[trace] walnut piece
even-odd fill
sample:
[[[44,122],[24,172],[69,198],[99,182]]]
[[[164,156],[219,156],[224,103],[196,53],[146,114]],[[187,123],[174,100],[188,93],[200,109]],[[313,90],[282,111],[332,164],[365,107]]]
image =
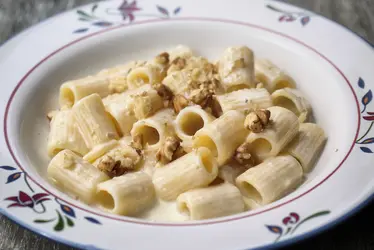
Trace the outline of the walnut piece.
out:
[[[185,155],[186,153],[183,148],[182,146],[178,146],[178,147],[175,151],[173,155],[172,160],[173,161]]]
[[[165,164],[166,164],[172,161],[173,160],[173,156],[176,152],[177,150],[180,146],[180,142],[177,138],[173,137],[167,137],[165,141],[161,147],[158,151],[156,155],[157,160],[162,163]]]
[[[211,109],[213,116],[217,117],[216,118],[220,117],[223,113],[222,109],[215,95],[214,97],[213,95],[211,105],[210,104],[211,108]]]
[[[254,165],[254,161],[250,153],[250,143],[246,142],[245,142],[237,148],[234,154],[234,159],[239,163],[248,167],[248,166],[252,166]]]
[[[151,86],[157,91],[158,95],[162,97],[164,101],[167,100],[172,100],[173,96],[173,94],[169,88],[163,84],[156,84]]]
[[[186,59],[179,57],[175,58],[171,63],[171,64],[176,66],[177,69],[182,70],[186,65]]]
[[[160,64],[163,64],[164,65],[169,63],[169,54],[166,52],[164,52],[162,53],[157,56],[156,55],[155,61]]]
[[[118,148],[109,152],[107,155],[103,156],[97,166],[99,170],[105,172],[108,176],[112,178],[116,176],[120,176],[128,172],[136,170],[136,165],[140,162],[141,158],[141,154],[139,154],[137,150],[136,152],[128,149],[130,148],[123,147],[125,148]]]
[[[198,89],[195,89],[191,91],[189,96],[191,101],[199,105],[203,108],[205,108],[211,104],[213,95],[212,91],[209,90],[206,84],[205,86],[201,85],[199,86],[203,86]]]
[[[182,95],[176,95],[173,99],[173,107],[175,112],[178,113],[183,109],[188,106],[190,105],[190,103],[188,99],[187,99]]]
[[[134,170],[135,166],[133,161],[132,159],[127,157],[123,157],[117,160],[110,156],[106,155],[101,160],[98,165],[98,169],[103,172],[107,174],[111,178],[125,174],[127,172]]]
[[[213,80],[209,80],[201,82],[195,81],[191,81],[190,85],[189,86],[190,89],[188,95],[188,99],[192,102],[196,104],[201,106],[204,109],[213,110],[213,104],[214,106],[213,100],[213,96],[218,88],[219,82],[217,79],[213,78],[211,79]],[[219,113],[217,110],[214,110],[218,112],[215,113]]]
[[[245,127],[255,133],[259,133],[262,132],[269,123],[271,114],[269,110],[255,110],[257,111],[250,112],[247,116],[245,120]]]

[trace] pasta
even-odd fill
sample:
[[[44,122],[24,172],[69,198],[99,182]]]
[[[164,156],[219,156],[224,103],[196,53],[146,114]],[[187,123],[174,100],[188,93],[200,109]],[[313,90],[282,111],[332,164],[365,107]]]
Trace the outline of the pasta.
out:
[[[191,81],[191,77],[189,76],[189,72],[185,70],[181,70],[183,71],[176,71],[172,72],[164,78],[163,82],[162,83],[170,89],[174,95],[181,94],[188,91],[189,87],[189,82]]]
[[[127,215],[134,215],[149,207],[155,199],[155,193],[151,178],[146,174],[141,172],[137,172],[120,176],[101,183],[97,186],[98,192],[97,197],[99,206],[104,210],[114,214]]]
[[[47,171],[50,181],[71,196],[108,213],[154,220],[201,220],[233,215],[248,210],[258,209],[291,193],[302,183],[315,166],[327,140],[325,133],[321,127],[311,122],[313,109],[303,93],[296,88],[295,81],[285,72],[268,60],[256,58],[254,52],[246,46],[237,46],[226,48],[216,62],[195,54],[188,46],[179,45],[146,60],[133,61],[104,69],[84,78],[65,82],[61,85],[59,95],[60,109],[50,112],[47,116],[50,121],[50,130],[46,151],[51,158]]]
[[[180,195],[177,199],[177,205],[178,209],[182,212],[187,212],[192,220],[197,220],[213,218],[217,217],[226,216],[238,213],[243,212],[245,207],[241,194],[237,187],[231,184],[227,183],[209,187],[190,190]]]
[[[273,106],[273,102],[269,93],[266,89],[262,88],[263,89],[245,89],[234,91],[233,92],[221,95],[217,95],[216,98],[219,108],[222,113],[225,113],[230,110],[244,111],[249,112],[258,109],[265,109]]]
[[[218,173],[218,168],[217,163],[209,149],[202,147],[156,170],[153,176],[153,182],[159,197],[165,200],[172,200],[176,199],[178,195],[191,189],[201,187],[208,186],[216,177]]]
[[[274,201],[280,198],[294,189],[302,182],[303,173],[302,168],[296,159],[291,156],[288,155],[284,156],[279,156],[268,159],[259,165],[249,169],[238,177],[237,176],[236,183],[244,196],[249,197],[259,204],[264,205]]]
[[[268,90],[271,93],[278,89],[287,88],[295,88],[295,83],[293,79],[288,75],[284,72],[282,71],[270,61],[265,59],[258,59],[256,60],[255,61],[255,76],[257,81],[262,83]]]
[[[175,134],[174,123],[174,116],[175,118],[174,112],[170,109],[165,109],[158,112],[154,115],[148,118],[137,121],[133,126],[131,133],[132,137],[134,138],[138,136],[142,137],[142,146],[150,150],[158,149],[168,136]]]
[[[284,108],[275,106],[269,108],[271,115],[270,120],[272,121],[271,125],[267,129],[262,132],[258,133],[250,133],[245,141],[251,145],[251,152],[258,161],[262,161],[269,157],[275,156],[297,135],[299,127],[298,119],[295,114]]]
[[[233,154],[236,149],[245,139],[245,137],[248,133],[244,126],[244,120],[245,118],[243,114],[237,111],[232,110],[226,113],[203,128],[201,129],[195,134],[193,144],[193,148],[206,147],[211,150],[213,155],[217,157],[218,164],[222,165],[223,164],[232,157]]]
[[[307,121],[311,115],[312,107],[304,96],[299,90],[295,89],[287,88],[283,88],[285,89],[280,89],[275,91],[272,95],[273,102],[275,106],[280,106],[288,109],[295,113],[299,118],[300,123]]]
[[[138,94],[133,95],[131,98],[133,98],[133,110],[135,118],[139,120],[144,119],[152,115],[164,107],[163,101],[162,99],[158,94],[156,90],[152,89],[148,90]]]
[[[53,158],[49,164],[47,171],[49,177],[55,185],[61,187],[65,191],[83,201],[89,204],[94,203],[96,198],[96,190],[98,184],[105,181],[109,179],[107,175],[100,171],[96,168],[71,151],[67,149],[61,151]]]
[[[48,152],[49,156],[54,156],[60,151],[64,149],[69,149],[81,155],[87,154],[88,149],[77,126],[74,116],[71,110],[60,110],[52,119],[50,125],[50,132],[48,138]]]
[[[109,82],[107,78],[103,76],[93,77],[95,76],[89,76],[82,79],[67,82],[61,85],[60,90],[60,106],[62,107],[66,106],[71,107],[78,101],[83,98],[87,96],[95,93],[99,95],[100,97],[104,97],[110,94],[109,87]]]
[[[102,100],[98,94],[93,94],[86,97],[77,102],[72,109],[75,118],[79,129],[85,142],[89,149],[91,149],[95,146],[102,143],[106,142],[112,139],[118,139],[118,134],[116,130],[115,126],[105,110]]]
[[[125,79],[127,77],[128,73],[130,73],[132,69],[142,66],[146,64],[146,61],[132,61],[130,62],[122,65],[118,65],[114,67],[101,70],[96,74],[99,76],[121,76]]]
[[[211,114],[203,110],[200,106],[196,105],[197,106],[192,106],[184,108],[177,116],[175,120],[175,128],[177,136],[182,140],[182,145],[185,151],[191,151],[192,147],[192,139],[196,132],[211,122],[215,119]]]
[[[228,92],[244,88],[249,88],[254,87],[255,82],[254,59],[254,54],[248,47],[242,46],[240,47],[230,47],[225,50],[218,63],[218,69],[222,85],[224,89]]]
[[[127,84],[129,89],[135,89],[143,85],[148,84],[153,84],[160,83],[162,79],[161,76],[160,71],[157,67],[150,65],[147,65],[133,69],[127,76],[127,80],[126,78]]]
[[[118,94],[111,95],[103,99],[103,103],[107,112],[109,113],[118,131],[123,135],[128,135],[131,131],[133,124],[138,120],[135,116],[134,109],[134,96],[144,93],[147,93],[152,90],[151,86],[149,84],[141,86],[137,89],[131,90]]]
[[[319,154],[323,147],[326,139],[323,129],[318,126],[318,125],[310,123],[304,123],[300,125],[299,132],[292,142],[289,145],[286,150],[289,154],[293,156],[299,161],[305,172],[310,172],[319,156]]]
[[[145,64],[145,62],[141,61],[134,61],[124,65],[120,65],[116,67],[102,70],[94,76],[90,76],[80,79],[72,81],[69,81],[61,85],[60,92],[60,106],[62,107],[66,106],[71,107],[78,101],[84,97],[94,93],[99,94],[102,98],[114,93],[119,93],[124,91],[128,89],[127,78],[128,74],[135,68]]]

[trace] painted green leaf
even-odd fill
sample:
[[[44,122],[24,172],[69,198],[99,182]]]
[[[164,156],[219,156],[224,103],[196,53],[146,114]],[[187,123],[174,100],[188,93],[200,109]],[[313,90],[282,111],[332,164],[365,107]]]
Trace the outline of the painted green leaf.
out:
[[[68,225],[68,226],[73,227],[74,225],[74,223],[69,217],[65,216],[66,221]]]
[[[54,226],[54,230],[57,231],[62,231],[64,228],[64,221],[60,213],[60,211],[59,213],[56,209],[56,211],[58,215],[58,221],[56,225]]]
[[[55,220],[57,218],[53,218],[53,219],[46,220],[42,219],[36,219],[35,218],[34,223],[47,223]]]
[[[85,17],[92,18],[92,16],[81,10],[77,10],[77,14],[78,14]]]
[[[91,12],[94,13],[98,6],[98,4],[96,4],[92,6]]]

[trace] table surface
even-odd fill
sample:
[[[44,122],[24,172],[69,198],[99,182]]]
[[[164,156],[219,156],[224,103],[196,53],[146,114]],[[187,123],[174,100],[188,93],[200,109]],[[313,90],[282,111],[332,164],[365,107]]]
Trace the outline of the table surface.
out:
[[[24,29],[45,19],[56,14],[83,4],[94,2],[94,0],[0,0],[0,44]],[[357,214],[339,225],[322,234],[297,244],[287,249],[374,249],[374,228],[370,226],[374,220],[374,204],[372,203]],[[283,1],[311,10],[329,18],[349,28],[374,44],[374,0],[283,0]],[[37,235],[19,226],[0,214],[0,249],[3,250],[13,249],[26,250],[36,249],[41,250],[72,250],[72,248]]]

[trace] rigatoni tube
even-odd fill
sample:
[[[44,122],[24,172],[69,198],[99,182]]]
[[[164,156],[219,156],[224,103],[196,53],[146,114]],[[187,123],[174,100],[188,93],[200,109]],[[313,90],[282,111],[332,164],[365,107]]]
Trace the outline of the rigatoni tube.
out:
[[[134,113],[134,96],[138,95],[144,92],[147,92],[152,90],[151,86],[148,84],[133,90],[129,90],[123,93],[110,95],[103,99],[104,106],[107,111],[111,116],[117,128],[121,133],[123,135],[129,135],[130,132],[133,125],[137,120]]]
[[[109,82],[106,76],[89,76],[82,79],[66,82],[61,85],[60,90],[59,102],[61,107],[71,107],[78,101],[83,98],[87,96],[95,93],[99,95],[100,97],[104,97],[110,94],[109,86]]]
[[[177,136],[182,140],[182,145],[185,151],[191,151],[192,143],[192,139],[196,132],[214,120],[216,118],[201,108],[201,107],[197,105],[195,106],[190,106],[185,108],[180,111],[176,117],[175,122],[175,128]]]
[[[289,88],[295,88],[295,82],[291,77],[281,70],[270,61],[265,59],[256,59],[255,64],[255,74],[256,80],[262,83],[268,90],[271,93],[276,90],[288,87]]]
[[[152,115],[162,108],[164,108],[163,100],[162,100],[161,96],[158,95],[157,91],[151,88],[151,89],[142,92],[131,96],[133,99],[133,109],[135,117],[139,120],[142,119],[146,118]]]
[[[143,145],[146,149],[151,150],[156,150],[160,147],[167,137],[175,135],[174,122],[175,115],[173,109],[164,109],[159,111],[151,117],[137,121],[133,126],[131,133],[132,138],[135,139],[135,137],[140,137]]]
[[[78,128],[76,122],[75,118],[71,110],[60,110],[52,119],[50,125],[50,132],[48,138],[48,142],[47,147],[49,156],[53,156],[63,149],[69,149],[81,155],[87,154],[88,149]]]
[[[269,93],[266,89],[263,88],[259,89],[244,89],[235,91],[221,95],[217,95],[215,98],[220,107],[223,114],[230,110],[244,111],[249,112],[258,109],[265,109],[269,107],[273,106],[273,102]]]
[[[97,145],[119,137],[114,124],[105,109],[102,100],[98,94],[92,94],[82,99],[76,103],[72,109],[75,118],[78,126],[87,145],[90,150]]]
[[[191,81],[191,75],[190,71],[186,70],[182,70],[180,71],[176,71],[172,72],[165,77],[162,82],[174,95],[181,94],[182,94],[189,91],[189,84]]]
[[[119,65],[113,67],[100,70],[97,74],[97,76],[117,76],[122,75],[125,79],[126,77],[134,68],[142,66],[146,64],[146,61],[138,60],[134,61],[131,61],[127,63]]]
[[[227,92],[240,89],[246,88],[250,88],[254,87],[255,82],[254,61],[254,55],[252,50],[245,46],[239,47],[230,47],[225,50],[219,60],[218,65],[218,70],[223,88]]]
[[[151,178],[145,173],[139,172],[125,174],[102,183],[98,185],[97,199],[99,207],[103,210],[114,214],[125,215],[134,215],[151,206],[155,199],[155,190]]]
[[[127,84],[129,89],[135,89],[143,85],[148,84],[156,84],[161,82],[162,80],[161,74],[159,68],[152,65],[144,65],[144,66],[133,69],[127,76]]]
[[[243,201],[242,196],[238,188],[233,185],[228,183],[202,188],[200,188],[188,191],[178,196],[177,201],[177,207],[180,212],[185,212],[189,215],[192,220],[198,220],[221,217],[230,215],[242,212],[245,210],[245,205]]]
[[[218,167],[217,163],[209,149],[201,147],[162,167],[156,169],[153,176],[153,181],[157,193],[160,198],[166,200],[174,200],[182,193],[195,188],[207,186],[215,179],[218,173]]]
[[[285,89],[280,89],[273,92],[271,96],[273,100],[274,105],[276,106],[280,106],[288,109],[293,112],[299,117],[299,121],[302,122],[308,121],[309,117],[310,117],[312,112],[312,108],[310,104],[303,94],[298,90],[289,88],[283,88]]]
[[[207,125],[196,133],[194,137],[193,144],[193,148],[206,147],[210,149],[215,157],[217,157],[218,164],[220,165],[224,164],[227,160],[231,158],[237,147],[244,141],[248,131],[244,126],[244,121],[245,117],[241,112],[232,110],[227,112],[217,119]]]
[[[289,155],[279,156],[268,159],[262,163],[254,167],[249,169],[238,177],[237,176],[236,183],[237,186],[245,197],[249,198],[262,205],[268,204],[276,200],[281,198],[292,191],[300,185],[302,181],[303,171],[301,166],[295,158]]]
[[[301,164],[303,168],[304,172],[310,172],[312,169],[322,150],[326,140],[326,137],[323,129],[316,124],[308,123],[301,123],[300,126],[299,131],[297,135],[294,139],[287,147],[286,152],[295,157]]]
[[[262,132],[256,133],[250,133],[247,138],[246,142],[250,143],[250,150],[253,157],[258,161],[262,161],[268,157],[275,156],[295,137],[298,132],[299,128],[299,122],[297,116],[293,112],[281,107],[274,106],[267,109],[271,112],[270,122],[266,128]]]
[[[92,165],[85,161],[80,157],[71,151],[69,150],[63,150],[56,155],[50,162],[47,170],[48,176],[52,181],[55,184],[60,187],[65,191],[74,196],[75,196],[82,201],[89,204],[93,203],[95,200],[96,189],[98,184],[105,181],[110,178],[105,174]]]

